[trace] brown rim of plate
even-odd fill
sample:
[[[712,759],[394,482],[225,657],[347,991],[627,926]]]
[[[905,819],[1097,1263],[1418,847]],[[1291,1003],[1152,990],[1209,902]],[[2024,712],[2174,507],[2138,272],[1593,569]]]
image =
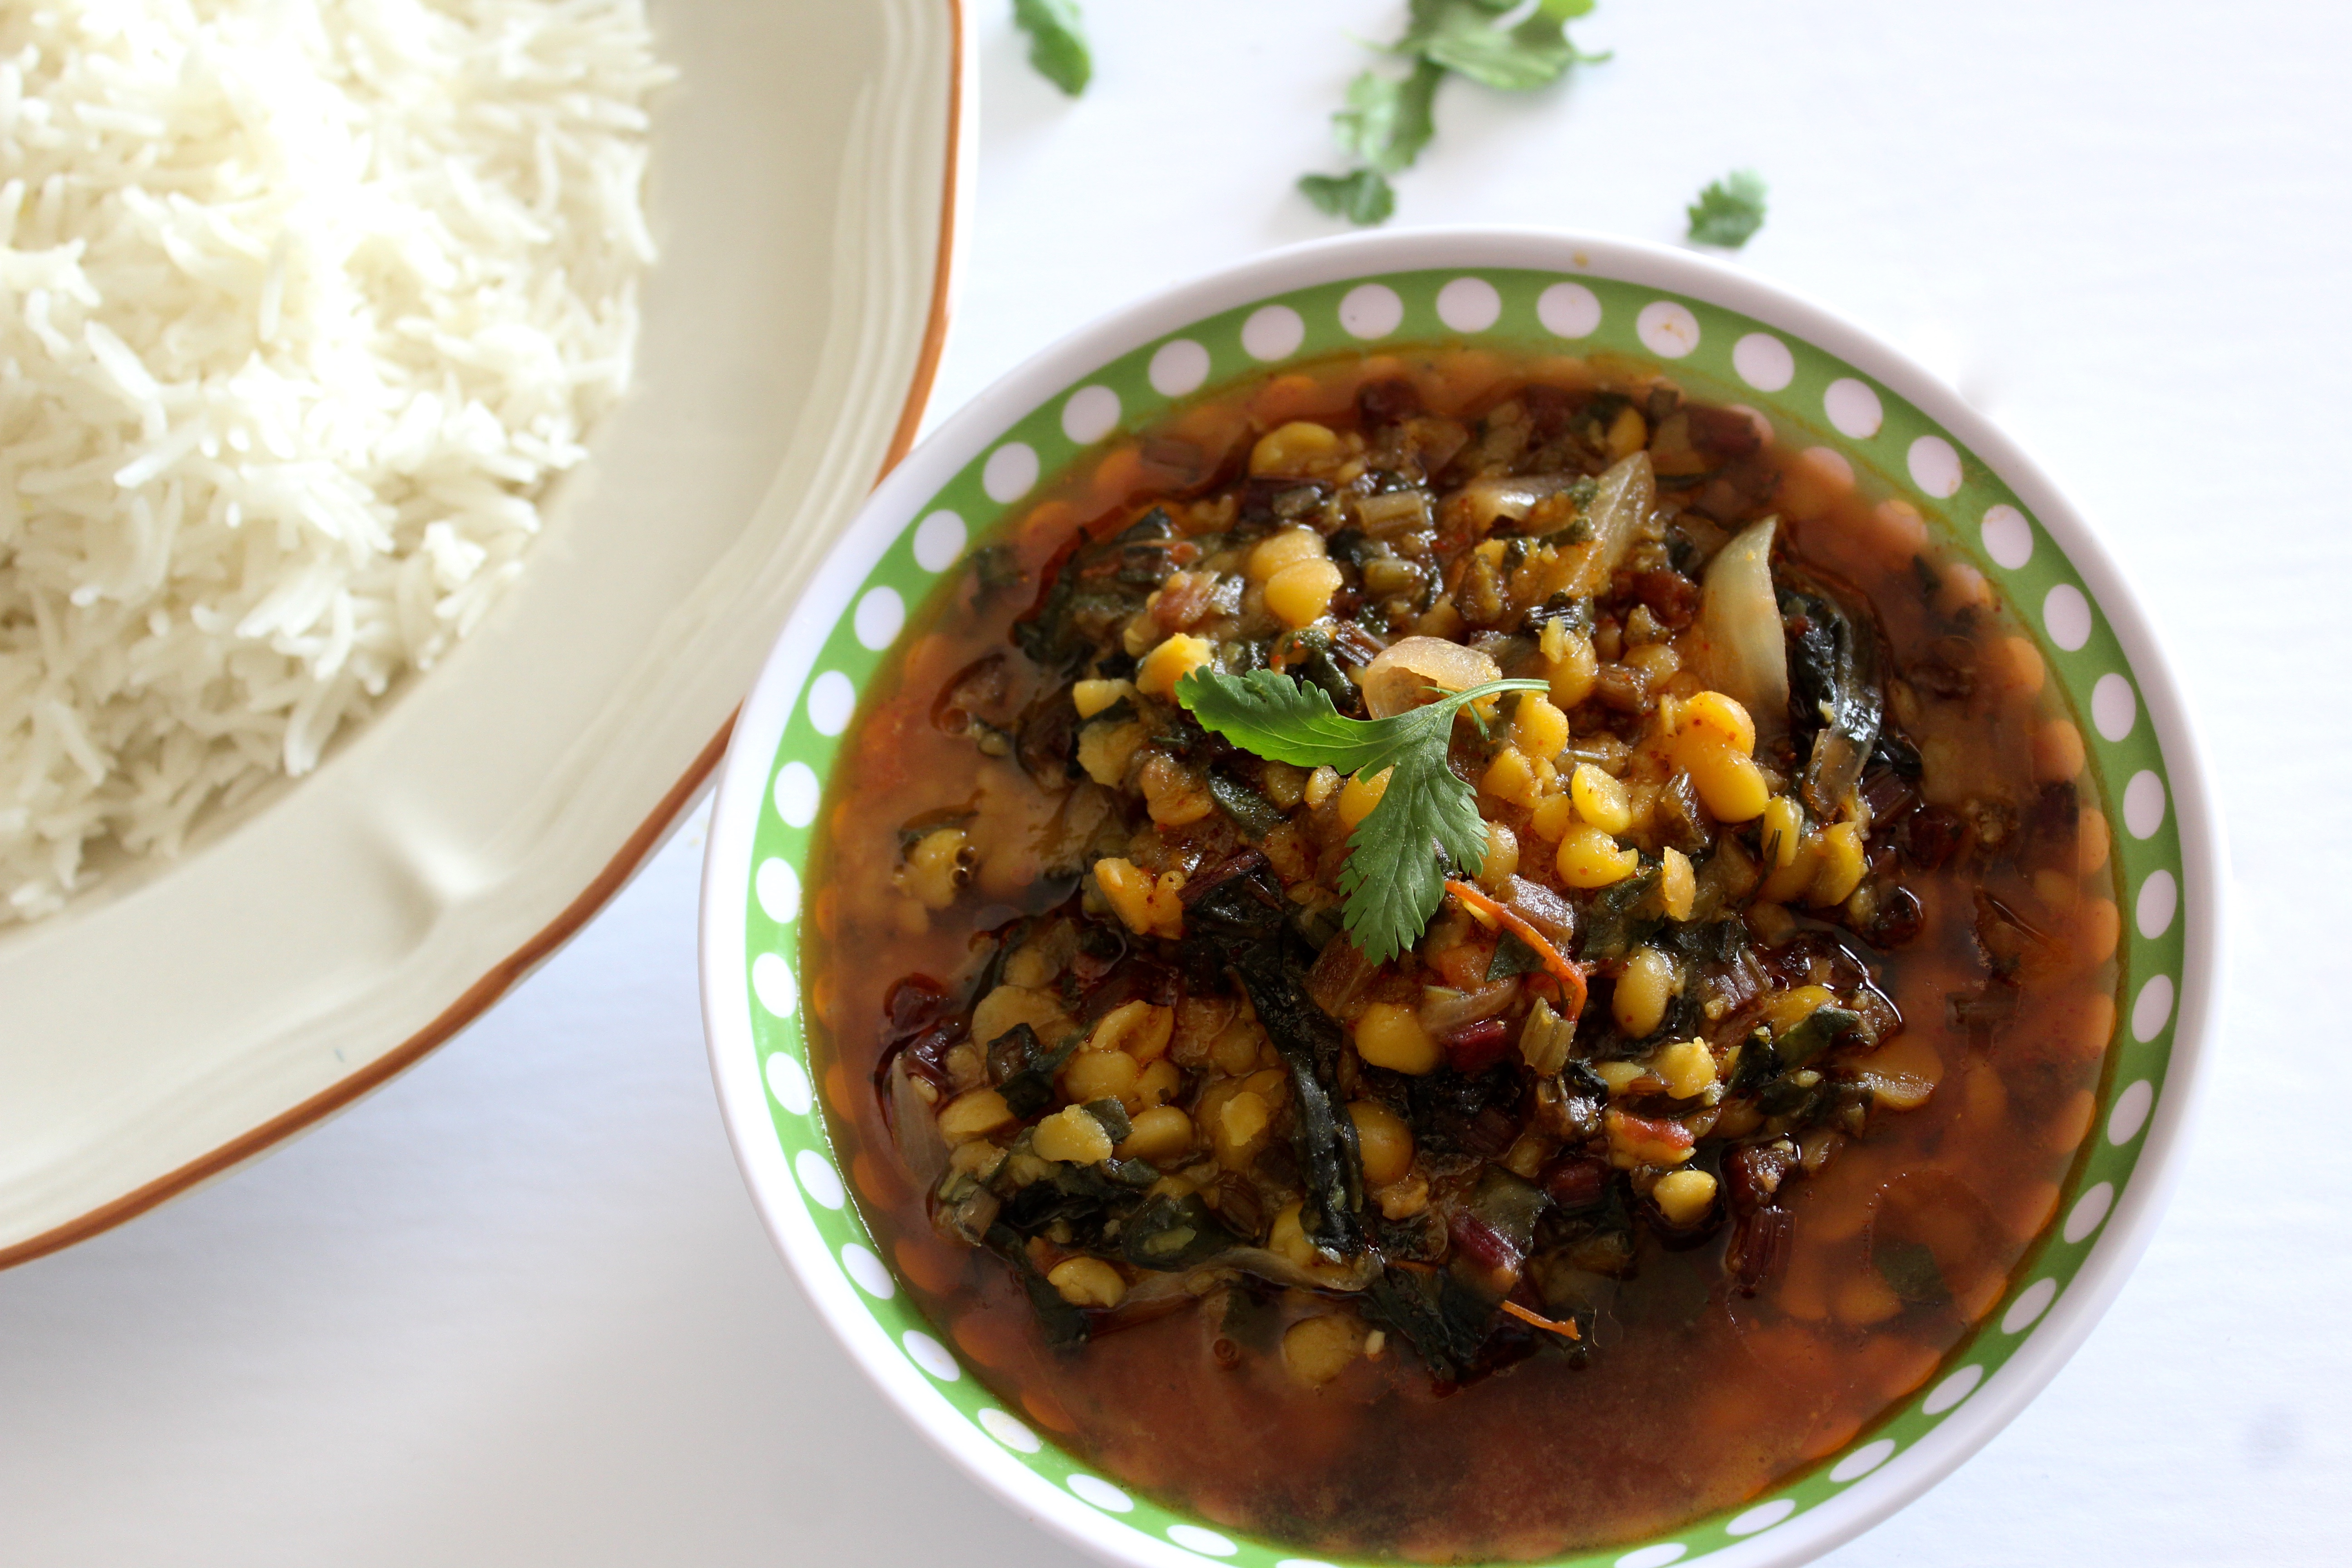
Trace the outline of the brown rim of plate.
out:
[[[235,1168],[354,1102],[420,1060],[476,1019],[587,923],[648,858],[701,791],[725,754],[737,715],[733,713],[584,889],[549,923],[490,969],[423,1028],[393,1049],[338,1082],[194,1161],[46,1232],[0,1249],[1,1270],[90,1239]],[[964,0],[946,0],[951,24],[946,160],[931,304],[912,382],[875,482],[894,468],[913,445],[943,353],[947,329],[961,153],[963,76],[967,48]]]

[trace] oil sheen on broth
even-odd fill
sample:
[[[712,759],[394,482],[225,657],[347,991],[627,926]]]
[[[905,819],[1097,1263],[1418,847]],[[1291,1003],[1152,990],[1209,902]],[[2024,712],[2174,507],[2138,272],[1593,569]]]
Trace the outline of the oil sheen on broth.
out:
[[[1221,1523],[1313,1550],[1434,1561],[1541,1555],[1624,1541],[1737,1504],[1842,1447],[1938,1369],[1983,1320],[2049,1224],[2092,1121],[2118,988],[2116,887],[2084,743],[2033,647],[1979,575],[1832,455],[1632,365],[1439,349],[1330,363],[1220,391],[1087,457],[959,570],[869,691],[826,797],[806,956],[826,1105],[862,1209],[931,1317],[1006,1401],[1103,1472]],[[1172,699],[1176,678],[1276,667],[1360,718],[1496,673],[1544,681],[1455,721],[1449,758],[1489,826],[1486,863],[1465,868],[1412,948],[1373,965],[1339,931],[1347,838],[1376,802],[1365,783],[1260,758],[1205,730]]]

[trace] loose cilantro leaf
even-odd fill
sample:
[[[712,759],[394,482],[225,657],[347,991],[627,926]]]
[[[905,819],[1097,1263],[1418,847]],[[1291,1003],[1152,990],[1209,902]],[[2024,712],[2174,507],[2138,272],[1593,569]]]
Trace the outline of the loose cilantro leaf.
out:
[[[1091,60],[1076,0],[1013,0],[1014,24],[1031,36],[1029,58],[1033,68],[1072,98],[1081,95],[1091,79]]]
[[[1454,718],[1468,703],[1504,690],[1548,689],[1543,681],[1524,679],[1490,681],[1386,719],[1356,721],[1339,714],[1326,692],[1270,669],[1236,677],[1202,668],[1179,680],[1174,696],[1205,728],[1267,760],[1371,776],[1391,769],[1383,795],[1349,839],[1350,854],[1340,878],[1345,931],[1369,962],[1383,963],[1416,942],[1443,900],[1446,860],[1473,876],[1483,863],[1487,837],[1472,786],[1454,774],[1446,761]]]
[[[1517,5],[1490,0],[1411,0],[1407,34],[1395,47],[1501,90],[1527,90],[1557,81],[1572,64],[1607,58],[1583,54],[1564,35],[1565,23],[1591,12],[1595,0],[1544,0],[1516,26],[1499,27],[1496,20]]]
[[[1370,169],[1359,169],[1345,176],[1309,174],[1299,180],[1298,187],[1319,210],[1329,216],[1341,216],[1360,226],[1372,226],[1387,221],[1394,210],[1394,194],[1388,182],[1379,172]]]
[[[1417,60],[1410,76],[1400,79],[1369,70],[1358,76],[1348,89],[1348,106],[1333,115],[1335,137],[1342,150],[1381,174],[1393,174],[1412,165],[1434,132],[1432,108],[1434,91],[1444,72],[1444,67],[1426,58]]]
[[[1686,209],[1688,223],[1687,239],[1692,243],[1738,249],[1762,227],[1766,216],[1767,184],[1756,171],[1742,169],[1707,185]]]

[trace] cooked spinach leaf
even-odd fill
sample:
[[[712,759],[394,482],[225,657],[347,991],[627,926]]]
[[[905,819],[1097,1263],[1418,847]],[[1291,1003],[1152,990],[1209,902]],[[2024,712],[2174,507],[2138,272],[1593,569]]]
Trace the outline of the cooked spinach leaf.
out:
[[[1872,1248],[1871,1262],[1899,1299],[1912,1305],[1940,1305],[1950,1300],[1950,1289],[1932,1250],[1922,1243],[1882,1238]]]
[[[1208,780],[1209,792],[1216,803],[1250,840],[1262,840],[1285,822],[1284,814],[1255,788],[1221,769],[1212,768]]]
[[[1011,1267],[1031,1302],[1046,1344],[1058,1347],[1082,1343],[1090,1337],[1090,1327],[1083,1310],[1062,1297],[1028,1255],[1024,1238],[1007,1225],[1000,1224],[989,1227],[982,1243]]]
[[[1801,788],[1806,805],[1824,820],[1835,818],[1861,780],[1881,731],[1884,705],[1875,626],[1850,614],[1829,591],[1797,576],[1791,569],[1777,568],[1783,580],[1779,595],[1789,655],[1791,729],[1801,744],[1811,742]]]
[[[987,1046],[987,1057],[991,1076],[1013,1115],[1024,1121],[1046,1108],[1055,1099],[1055,1076],[1086,1037],[1076,1032],[1052,1049],[1042,1045],[1031,1025],[1024,1023]]]
[[[1861,1024],[1861,1015],[1843,1007],[1826,1005],[1817,1009],[1774,1041],[1774,1047],[1783,1066],[1790,1070],[1800,1069]]]
[[[1122,1230],[1124,1258],[1137,1267],[1161,1271],[1181,1271],[1201,1264],[1241,1242],[1218,1219],[1196,1193],[1177,1198],[1163,1195],[1150,1200],[1125,1222]]]
[[[1353,1258],[1364,1249],[1360,1216],[1363,1200],[1363,1184],[1355,1130],[1337,1091],[1339,1058],[1346,1038],[1339,1025],[1309,1001],[1302,983],[1306,967],[1287,937],[1287,901],[1278,882],[1262,867],[1245,874],[1230,876],[1198,899],[1187,913],[1188,942],[1206,945],[1219,965],[1238,978],[1290,1074],[1297,1130],[1296,1149],[1307,1188],[1300,1219],[1309,1239],[1335,1258]]]
[[[1543,960],[1531,946],[1507,929],[1502,934],[1483,979],[1489,984],[1516,975],[1542,971],[1544,967]]]

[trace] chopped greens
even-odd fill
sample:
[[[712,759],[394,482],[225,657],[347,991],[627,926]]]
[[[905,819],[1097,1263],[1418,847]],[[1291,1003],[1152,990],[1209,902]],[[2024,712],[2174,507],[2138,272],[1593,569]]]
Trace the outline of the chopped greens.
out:
[[[1767,184],[1753,169],[1741,169],[1708,184],[1686,209],[1689,243],[1737,249],[1744,246],[1765,224]]]
[[[1091,78],[1091,58],[1076,0],[1013,0],[1014,24],[1031,37],[1029,58],[1032,67],[1070,97],[1082,95]]]
[[[1505,22],[1521,9],[1522,0],[1411,0],[1406,32],[1388,51],[1412,59],[1411,73],[1401,79],[1368,70],[1349,82],[1346,106],[1333,115],[1333,136],[1343,153],[1361,165],[1345,175],[1311,174],[1299,180],[1299,188],[1319,210],[1363,227],[1381,224],[1394,212],[1394,195],[1387,178],[1411,166],[1434,133],[1433,104],[1438,84],[1450,70],[1497,90],[1522,91],[1556,82],[1572,64],[1607,58],[1580,52],[1565,36],[1566,22],[1590,13],[1595,0],[1541,0],[1517,21]]]
[[[1383,720],[1352,720],[1339,714],[1327,693],[1278,672],[1262,669],[1239,678],[1204,668],[1187,674],[1176,686],[1176,698],[1205,728],[1267,760],[1372,777],[1389,773],[1385,792],[1349,839],[1349,856],[1339,879],[1348,936],[1368,961],[1382,963],[1416,942],[1443,901],[1445,874],[1440,853],[1472,875],[1483,864],[1487,835],[1472,786],[1454,774],[1446,757],[1454,718],[1467,704],[1504,690],[1547,690],[1543,680],[1500,680],[1443,695],[1423,706]]]

